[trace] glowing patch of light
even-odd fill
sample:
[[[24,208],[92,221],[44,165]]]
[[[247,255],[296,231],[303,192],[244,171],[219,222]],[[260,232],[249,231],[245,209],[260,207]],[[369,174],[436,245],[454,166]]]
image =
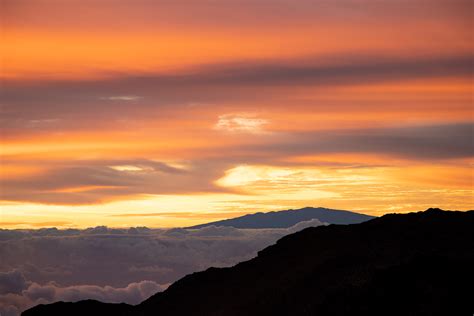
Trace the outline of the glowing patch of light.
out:
[[[110,168],[119,171],[127,171],[132,172],[143,171],[144,169],[140,167],[132,165],[119,165],[115,166],[110,166]]]
[[[267,119],[258,118],[253,114],[247,114],[227,114],[219,116],[217,123],[214,125],[214,129],[219,130],[230,132],[245,133],[259,134],[264,133],[264,126],[269,123]]]

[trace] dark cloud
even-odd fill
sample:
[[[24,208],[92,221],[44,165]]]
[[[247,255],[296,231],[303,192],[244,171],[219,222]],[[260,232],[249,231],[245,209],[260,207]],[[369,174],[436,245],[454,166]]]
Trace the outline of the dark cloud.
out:
[[[474,153],[473,139],[474,135],[474,123],[455,123],[425,126],[411,126],[388,128],[354,129],[317,132],[304,132],[284,135],[275,142],[257,146],[250,146],[245,149],[250,153],[258,151],[267,156],[283,155],[287,156],[332,153],[365,153],[403,157],[411,159],[432,160],[473,157]]]
[[[138,98],[158,96],[162,99],[171,101],[177,92],[189,95],[211,92],[201,89],[207,86],[224,88],[229,85],[238,88],[242,86],[258,86],[315,84],[323,86],[337,84],[355,84],[367,82],[423,78],[459,76],[469,77],[473,70],[473,56],[469,54],[455,56],[412,58],[390,58],[372,55],[365,56],[337,55],[330,58],[323,58],[258,62],[247,61],[203,66],[177,74],[117,74],[112,79],[55,81],[51,80],[16,82],[6,80],[2,98],[7,102],[33,101],[38,102],[42,100],[53,101],[90,101],[100,99],[107,101],[123,101],[123,95],[130,95]],[[117,102],[114,106],[120,105],[129,106],[127,102]]]
[[[335,56],[328,58],[266,62],[246,62],[205,66],[178,74],[151,74],[147,75],[121,74],[111,79],[64,81],[14,82],[4,81],[2,96],[1,123],[6,136],[29,132],[52,131],[64,129],[91,128],[118,123],[125,116],[131,120],[135,117],[142,118],[154,113],[161,119],[172,118],[177,108],[185,109],[191,104],[201,103],[215,104],[262,100],[269,102],[283,102],[274,100],[290,97],[276,87],[291,87],[310,86],[325,87],[337,85],[350,85],[425,78],[429,79],[443,77],[469,77],[473,70],[473,59],[471,55],[461,55],[434,58],[389,58],[377,56]],[[124,96],[133,96],[133,100],[123,101]]]
[[[213,184],[213,180],[219,177],[223,173],[222,166],[212,166],[203,162],[198,165],[193,165],[186,169],[180,169],[161,162],[139,159],[135,160],[114,160],[78,161],[55,165],[43,173],[30,176],[25,176],[19,179],[5,179],[2,183],[3,189],[1,193],[2,199],[14,201],[18,200],[58,204],[81,204],[94,203],[120,197],[144,194],[161,194],[215,192],[222,192],[226,190]],[[119,170],[113,168],[120,168],[124,166],[136,168]]]
[[[213,84],[250,85],[290,85],[313,84],[321,85],[348,84],[379,81],[410,79],[425,77],[468,76],[472,73],[473,59],[471,55],[458,56],[439,58],[407,59],[390,60],[382,57],[372,56],[357,57],[337,56],[326,64],[315,61],[289,63],[281,62],[277,64],[240,64],[215,67],[214,71],[195,75],[193,80],[202,79],[204,83]],[[189,77],[184,82],[193,78]]]
[[[20,293],[27,287],[27,283],[24,277],[20,271],[16,270],[13,270],[9,272],[0,272],[0,295],[5,294],[12,293],[16,294]]]

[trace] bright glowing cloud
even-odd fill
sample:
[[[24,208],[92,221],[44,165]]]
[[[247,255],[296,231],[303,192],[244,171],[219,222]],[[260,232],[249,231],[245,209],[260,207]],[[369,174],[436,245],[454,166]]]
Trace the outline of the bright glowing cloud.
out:
[[[144,169],[140,167],[131,165],[119,165],[117,166],[113,166],[109,167],[111,168],[118,171],[144,171]]]
[[[220,115],[218,120],[214,127],[216,130],[220,130],[228,132],[240,133],[261,134],[266,132],[264,129],[267,124],[268,126],[269,121],[265,119],[259,118],[254,114],[249,114],[243,113],[241,114],[230,114]]]

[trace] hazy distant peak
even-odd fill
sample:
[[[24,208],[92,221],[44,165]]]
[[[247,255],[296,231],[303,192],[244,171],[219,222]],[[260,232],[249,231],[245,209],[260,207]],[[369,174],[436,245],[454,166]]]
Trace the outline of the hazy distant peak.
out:
[[[259,212],[234,218],[197,225],[189,228],[200,228],[210,226],[225,226],[239,228],[250,228],[254,229],[259,228],[288,228],[302,222],[316,219],[323,223],[334,224],[351,224],[360,223],[368,220],[374,218],[373,216],[342,210],[336,210],[320,207],[315,208],[311,207],[305,207],[300,209],[292,209],[280,211],[274,211],[266,213]]]

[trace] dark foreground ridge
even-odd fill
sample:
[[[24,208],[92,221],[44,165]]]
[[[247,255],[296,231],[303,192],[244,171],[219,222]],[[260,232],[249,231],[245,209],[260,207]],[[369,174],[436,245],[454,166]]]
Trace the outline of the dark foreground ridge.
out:
[[[213,225],[216,226],[225,226],[239,228],[288,228],[302,221],[308,221],[313,219],[317,219],[323,222],[331,224],[354,224],[363,222],[374,218],[373,216],[342,210],[336,210],[318,207],[319,208],[306,207],[305,208],[293,210],[293,209],[281,211],[262,213],[262,212],[250,214],[235,218],[212,222],[189,227],[197,229]]]
[[[191,274],[176,282],[165,291],[157,294],[136,306],[121,304],[104,304],[92,301],[84,301],[77,303],[59,303],[37,306],[23,313],[24,316],[41,315],[160,315],[226,315],[398,315],[472,315],[474,311],[473,287],[474,277],[474,212],[449,212],[436,209],[418,213],[387,215],[356,225],[333,225],[310,228],[282,238],[276,244],[261,251],[258,257],[230,268],[211,268],[203,272]]]

